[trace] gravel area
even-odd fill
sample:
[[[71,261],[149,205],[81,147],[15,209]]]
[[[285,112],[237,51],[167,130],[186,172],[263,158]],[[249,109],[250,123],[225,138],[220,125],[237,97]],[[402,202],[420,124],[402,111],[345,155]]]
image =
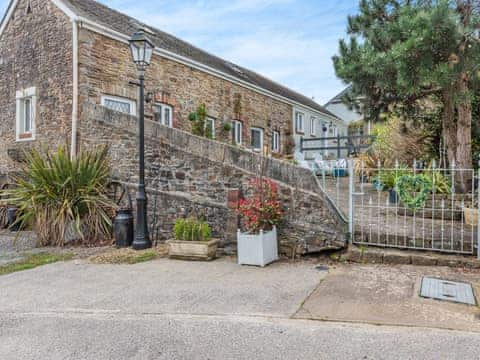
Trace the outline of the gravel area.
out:
[[[30,254],[45,252],[57,254],[73,253],[75,258],[80,259],[86,258],[112,250],[113,246],[90,247],[68,246],[62,248],[56,247],[36,247],[36,237],[35,233],[26,231],[18,233],[11,232],[7,230],[2,230],[0,233],[0,266],[20,261]]]

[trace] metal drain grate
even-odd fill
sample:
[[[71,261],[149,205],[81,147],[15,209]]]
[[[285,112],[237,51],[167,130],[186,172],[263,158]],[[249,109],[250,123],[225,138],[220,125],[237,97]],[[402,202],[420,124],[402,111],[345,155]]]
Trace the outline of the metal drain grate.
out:
[[[420,296],[426,298],[434,299],[472,305],[477,305],[472,286],[470,284],[439,279],[424,277],[422,281],[421,291]]]

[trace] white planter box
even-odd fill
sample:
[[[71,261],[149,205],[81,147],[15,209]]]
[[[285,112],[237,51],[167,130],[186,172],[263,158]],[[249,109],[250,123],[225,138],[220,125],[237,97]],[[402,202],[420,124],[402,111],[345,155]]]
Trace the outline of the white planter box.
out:
[[[251,265],[263,267],[277,260],[278,260],[278,248],[276,227],[275,226],[271,232],[265,232],[261,231],[260,234],[253,234],[243,233],[238,230],[237,235],[237,252],[238,264],[243,265]]]

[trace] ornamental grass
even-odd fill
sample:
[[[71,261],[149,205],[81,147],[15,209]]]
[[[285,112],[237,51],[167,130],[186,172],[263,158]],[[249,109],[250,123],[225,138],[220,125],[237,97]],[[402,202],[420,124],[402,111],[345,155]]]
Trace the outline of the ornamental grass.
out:
[[[36,150],[26,153],[26,163],[22,170],[15,178],[16,184],[14,188],[2,191],[2,200],[7,203],[18,207],[18,217],[17,222],[24,226],[32,226],[38,237],[39,245],[44,246],[64,246],[67,238],[74,239],[84,245],[92,245],[111,238],[112,221],[111,217],[115,204],[108,196],[107,188],[110,177],[110,165],[108,159],[106,146],[93,151],[86,151],[79,153],[73,160],[64,148],[60,147],[56,152],[47,151],[43,152]]]

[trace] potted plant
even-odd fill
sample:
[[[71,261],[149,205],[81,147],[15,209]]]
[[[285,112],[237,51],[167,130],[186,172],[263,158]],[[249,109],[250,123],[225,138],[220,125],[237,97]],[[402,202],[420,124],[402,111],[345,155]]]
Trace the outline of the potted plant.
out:
[[[265,266],[277,260],[278,259],[277,227],[281,221],[283,214],[278,196],[278,189],[276,184],[272,180],[261,178],[257,178],[250,181],[250,186],[252,193],[248,198],[240,200],[239,207],[239,213],[242,219],[242,223],[247,232],[243,232],[239,229],[237,235],[237,255],[239,264],[244,265]]]
[[[209,261],[215,259],[219,239],[211,239],[211,229],[209,225],[203,221],[190,218],[191,219],[178,219],[174,226],[174,233],[175,239],[167,241],[169,248],[169,257],[172,258],[187,260],[198,260]]]
[[[397,190],[396,183],[400,177],[411,174],[410,170],[406,168],[399,168],[397,169],[393,169],[382,171],[379,174],[376,179],[376,186],[377,190],[382,191],[389,191],[389,204],[398,204],[400,198]]]

